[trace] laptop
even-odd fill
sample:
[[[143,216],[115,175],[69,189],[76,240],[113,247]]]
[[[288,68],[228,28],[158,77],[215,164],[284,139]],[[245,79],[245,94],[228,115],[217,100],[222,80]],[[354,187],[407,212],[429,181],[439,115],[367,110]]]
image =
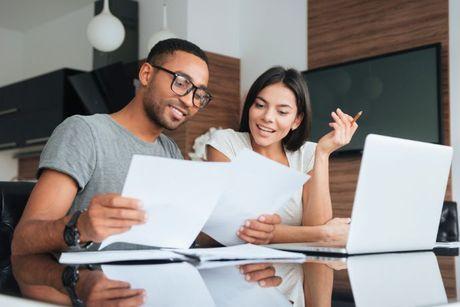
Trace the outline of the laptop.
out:
[[[369,134],[366,138],[352,212],[349,234],[346,245],[336,245],[329,243],[292,243],[267,245],[268,247],[292,251],[327,253],[348,255],[390,252],[432,250],[435,244],[450,168],[453,152],[451,147],[373,134]]]

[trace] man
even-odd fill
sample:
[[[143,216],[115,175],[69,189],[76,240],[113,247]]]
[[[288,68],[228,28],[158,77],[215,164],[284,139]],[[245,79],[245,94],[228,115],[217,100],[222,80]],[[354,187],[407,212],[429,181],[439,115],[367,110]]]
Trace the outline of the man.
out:
[[[207,88],[209,76],[207,55],[198,47],[188,41],[177,39],[168,39],[160,42],[152,48],[145,64],[140,68],[139,75],[140,86],[133,100],[118,112],[110,115],[100,114],[89,116],[73,116],[67,119],[56,128],[41,155],[38,174],[39,178],[15,232],[12,245],[12,254],[26,254],[68,250],[69,247],[85,247],[91,242],[100,242],[109,236],[127,231],[133,226],[144,223],[148,218],[139,200],[120,196],[131,158],[133,154],[141,154],[181,159],[182,156],[176,144],[161,132],[165,129],[175,129],[207,105],[212,98]],[[267,224],[279,221],[277,216],[268,216]],[[272,230],[274,225],[266,225],[268,230]],[[268,231],[267,236],[273,235]]]

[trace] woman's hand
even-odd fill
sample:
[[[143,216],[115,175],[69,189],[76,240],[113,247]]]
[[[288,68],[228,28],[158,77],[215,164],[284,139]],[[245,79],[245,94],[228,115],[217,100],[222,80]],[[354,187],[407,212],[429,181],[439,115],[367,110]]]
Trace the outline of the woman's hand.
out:
[[[254,264],[248,264],[240,266],[239,269],[241,274],[244,274],[245,278],[248,282],[256,282],[262,287],[275,287],[279,286],[282,282],[282,278],[275,275],[276,271],[274,267],[271,263],[258,263]]]
[[[332,242],[335,244],[346,244],[348,236],[351,219],[349,218],[333,218],[325,224],[321,226],[322,228],[322,241],[327,242]]]
[[[355,121],[352,125],[353,118],[347,114],[343,113],[338,107],[337,111],[330,113],[334,121],[328,125],[334,129],[322,137],[319,141],[317,145],[317,153],[323,153],[329,155],[336,150],[349,143],[352,137],[357,130],[358,126]]]
[[[280,224],[281,220],[280,216],[276,214],[271,215],[264,215],[260,216],[257,220],[252,219],[245,222],[244,226],[240,227],[240,228],[237,232],[238,237],[243,240],[249,243],[256,244],[269,244],[274,237],[275,225]]]

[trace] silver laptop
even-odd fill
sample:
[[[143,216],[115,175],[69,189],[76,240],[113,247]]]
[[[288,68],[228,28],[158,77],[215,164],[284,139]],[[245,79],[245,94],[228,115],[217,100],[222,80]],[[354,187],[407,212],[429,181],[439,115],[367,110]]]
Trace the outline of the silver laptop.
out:
[[[352,212],[349,236],[346,246],[335,246],[328,243],[304,243],[270,244],[269,247],[294,251],[317,252],[339,254],[361,254],[400,251],[431,250],[435,245],[442,207],[448,179],[453,152],[451,147],[384,136],[369,134],[366,138]]]

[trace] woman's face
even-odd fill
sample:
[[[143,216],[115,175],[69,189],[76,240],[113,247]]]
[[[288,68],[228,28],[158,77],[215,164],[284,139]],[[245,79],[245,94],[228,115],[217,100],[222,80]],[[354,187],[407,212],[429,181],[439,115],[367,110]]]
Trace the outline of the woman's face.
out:
[[[296,98],[294,94],[290,89],[280,82],[268,86],[261,90],[249,110],[249,129],[255,143],[260,146],[265,147],[280,142],[289,133],[291,129],[296,129],[300,124],[302,120],[302,116],[297,116],[297,111]]]

